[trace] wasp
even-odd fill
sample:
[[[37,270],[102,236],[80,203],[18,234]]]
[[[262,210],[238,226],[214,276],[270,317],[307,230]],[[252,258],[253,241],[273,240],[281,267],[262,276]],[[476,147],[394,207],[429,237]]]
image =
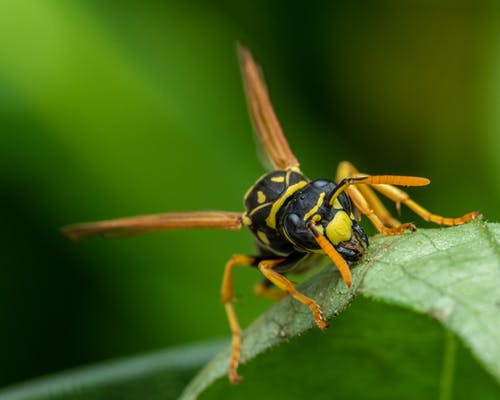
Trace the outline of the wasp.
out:
[[[398,210],[403,203],[424,220],[447,226],[459,225],[480,216],[478,212],[470,212],[458,218],[448,218],[433,214],[411,199],[409,195],[395,186],[424,186],[430,183],[429,179],[421,177],[389,175],[369,175],[360,173],[349,161],[339,163],[335,180],[325,179],[309,180],[300,170],[298,161],[291,150],[273,109],[265,83],[259,67],[248,49],[239,44],[238,52],[247,100],[254,129],[273,169],[259,178],[244,196],[245,212],[210,211],[165,213],[78,224],[64,227],[63,231],[70,239],[77,240],[98,234],[107,237],[112,237],[175,229],[214,228],[237,230],[246,225],[255,237],[256,255],[235,254],[226,263],[222,280],[221,295],[232,334],[232,350],[228,373],[229,380],[233,383],[239,383],[241,378],[237,371],[242,345],[242,332],[234,309],[233,270],[237,265],[257,268],[263,274],[263,280],[255,286],[256,294],[276,298],[288,294],[310,309],[315,322],[320,329],[326,330],[328,323],[316,301],[302,294],[286,276],[289,272],[298,272],[306,259],[318,253],[327,256],[339,272],[347,287],[351,287],[352,279],[349,263],[358,260],[368,247],[368,237],[359,223],[361,216],[365,215],[379,232],[386,235],[397,235],[407,230],[414,231],[416,227],[410,223],[402,223],[395,218],[382,203],[376,192],[396,203]]]

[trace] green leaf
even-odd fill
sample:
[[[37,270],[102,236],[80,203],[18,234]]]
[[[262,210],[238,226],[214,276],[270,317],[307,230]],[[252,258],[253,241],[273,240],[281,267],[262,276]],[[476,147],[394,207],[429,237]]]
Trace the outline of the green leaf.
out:
[[[199,396],[202,400],[233,399],[307,399],[400,400],[436,399],[441,400],[467,400],[473,398],[484,400],[498,400],[500,391],[499,386],[452,334],[444,329],[437,321],[425,315],[415,313],[405,309],[360,297],[353,302],[348,311],[337,317],[326,335],[318,329],[313,329],[287,343],[263,354],[256,360],[245,365],[241,370],[245,378],[239,386],[231,385],[226,378],[217,380]]]
[[[348,306],[357,293],[393,304],[397,304],[434,317],[461,338],[488,371],[500,382],[500,294],[497,289],[500,285],[500,252],[498,242],[500,234],[500,225],[476,221],[466,225],[450,228],[428,229],[393,237],[378,236],[372,239],[370,250],[353,269],[353,286],[348,290],[332,267],[328,268],[301,286],[300,290],[318,301],[328,318],[336,316]],[[256,320],[244,333],[244,343],[242,351],[242,363],[247,362],[268,349],[305,332],[315,325],[308,309],[291,298],[286,298]],[[226,375],[230,352],[229,347],[216,357],[196,376],[183,393],[183,399],[195,398],[216,380]]]
[[[500,382],[500,245],[500,224],[487,224],[479,221],[467,225],[445,230],[423,230],[413,237],[404,236],[394,244],[393,250],[382,259],[377,259],[368,272],[360,292],[366,296],[407,307],[419,312],[431,315],[460,337],[489,371]]]

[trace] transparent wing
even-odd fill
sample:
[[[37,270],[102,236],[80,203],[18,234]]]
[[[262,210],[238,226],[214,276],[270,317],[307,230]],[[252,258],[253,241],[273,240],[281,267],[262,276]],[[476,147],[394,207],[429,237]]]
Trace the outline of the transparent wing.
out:
[[[215,211],[203,211],[201,212],[179,212],[148,215],[129,217],[111,220],[76,224],[63,227],[62,232],[71,239],[77,241],[91,236],[98,235],[106,237],[114,237],[127,236],[160,231],[179,229],[200,229],[207,228],[237,230],[242,227],[242,213]]]
[[[247,100],[254,128],[274,169],[285,169],[293,167],[298,167],[299,163],[292,152],[284,135],[271,103],[269,97],[265,83],[259,68],[249,50],[242,45],[238,45],[238,51]]]

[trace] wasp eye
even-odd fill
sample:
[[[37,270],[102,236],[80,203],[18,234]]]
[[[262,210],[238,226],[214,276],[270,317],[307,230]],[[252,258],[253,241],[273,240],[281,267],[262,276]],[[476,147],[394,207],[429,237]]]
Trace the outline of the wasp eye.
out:
[[[292,214],[288,214],[285,218],[285,226],[288,232],[289,228],[291,229],[289,230],[294,230],[300,226],[302,224],[303,226],[303,222],[302,220],[297,214],[293,213]]]
[[[317,248],[316,242],[315,242],[311,232],[306,226],[304,219],[297,214],[291,213],[286,215],[283,221],[284,233],[287,239],[292,243],[298,248],[303,249],[313,249]]]
[[[349,214],[351,213],[352,208],[350,199],[343,191],[338,197],[339,202],[343,209]]]

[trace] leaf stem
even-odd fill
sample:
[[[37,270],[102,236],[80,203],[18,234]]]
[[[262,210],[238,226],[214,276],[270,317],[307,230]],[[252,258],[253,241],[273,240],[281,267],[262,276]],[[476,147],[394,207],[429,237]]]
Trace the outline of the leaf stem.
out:
[[[457,344],[457,340],[453,333],[447,329],[445,331],[445,344],[442,371],[440,382],[439,400],[451,400],[452,396],[454,379]]]

